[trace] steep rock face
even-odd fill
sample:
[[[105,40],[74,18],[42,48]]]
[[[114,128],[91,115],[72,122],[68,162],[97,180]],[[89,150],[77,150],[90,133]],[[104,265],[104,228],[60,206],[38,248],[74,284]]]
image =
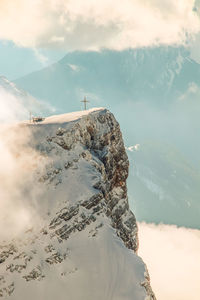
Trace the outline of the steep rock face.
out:
[[[45,167],[36,170],[37,183],[40,188],[40,195],[36,208],[41,225],[27,231],[23,236],[10,243],[1,244],[0,263],[1,276],[0,281],[0,297],[18,300],[28,299],[70,299],[74,300],[93,299],[116,299],[150,300],[155,298],[150,286],[149,276],[145,265],[137,255],[138,241],[136,220],[129,208],[126,183],[129,164],[119,126],[113,115],[108,110],[98,109],[93,111],[48,118],[40,124],[29,124],[21,125],[29,128],[32,136],[30,146],[46,158]]]

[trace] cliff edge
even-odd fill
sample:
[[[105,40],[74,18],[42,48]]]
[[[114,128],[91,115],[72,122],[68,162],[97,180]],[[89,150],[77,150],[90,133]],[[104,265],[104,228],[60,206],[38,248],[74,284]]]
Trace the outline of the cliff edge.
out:
[[[129,164],[124,145],[119,125],[112,114],[106,109],[100,108],[87,111],[49,117],[37,124],[27,123],[20,124],[20,130],[28,129],[30,136],[28,147],[39,154],[45,162],[42,166],[38,164],[34,171],[34,180],[32,184],[38,187],[38,192],[33,208],[37,225],[30,228],[22,235],[11,241],[6,241],[0,245],[0,297],[12,300],[46,300],[92,300],[97,299],[112,300],[156,300],[150,285],[150,281],[147,269],[141,258],[137,256],[138,242],[136,218],[129,208],[126,182]],[[27,189],[31,190],[33,186],[29,184]]]

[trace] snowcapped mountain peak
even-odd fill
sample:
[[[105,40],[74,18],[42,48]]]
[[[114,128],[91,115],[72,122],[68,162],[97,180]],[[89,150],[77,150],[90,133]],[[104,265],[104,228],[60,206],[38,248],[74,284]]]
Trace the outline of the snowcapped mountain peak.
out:
[[[6,242],[1,245],[0,260],[1,271],[0,284],[0,297],[12,300],[38,299],[59,300],[69,299],[74,300],[112,299],[119,300],[156,300],[151,288],[148,272],[141,258],[137,256],[138,242],[136,221],[134,215],[129,208],[126,183],[129,165],[119,125],[112,114],[108,110],[100,108],[76,113],[50,117],[40,123],[23,123],[19,124],[19,130],[29,129],[31,137],[28,146],[40,156],[39,166],[34,169],[34,187],[39,186],[37,195],[34,199],[37,215],[37,225],[15,240]],[[30,183],[28,187],[23,186],[23,190],[32,190]],[[46,161],[42,168],[41,161]]]

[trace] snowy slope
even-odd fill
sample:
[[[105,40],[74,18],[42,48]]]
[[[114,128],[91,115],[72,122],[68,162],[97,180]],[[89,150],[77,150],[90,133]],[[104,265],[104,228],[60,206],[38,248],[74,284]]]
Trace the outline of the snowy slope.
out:
[[[32,112],[32,114],[41,114],[48,113],[53,110],[52,109],[49,105],[43,102],[39,101],[24,90],[18,88],[16,84],[10,81],[5,77],[4,76],[0,76],[0,100],[1,112],[5,111],[5,115],[6,114],[6,110],[15,112],[17,119],[26,119],[30,112]],[[8,108],[10,109],[6,109],[6,105]],[[7,117],[10,118],[9,114]]]
[[[2,76],[0,76],[0,87],[3,88],[11,93],[15,95],[23,98],[24,97],[27,95],[29,94],[22,90],[18,89],[15,83],[9,81],[6,77]]]
[[[41,123],[43,124],[54,124],[70,122],[81,118],[84,116],[85,116],[92,112],[101,110],[104,108],[92,108],[92,109],[76,112],[68,113],[60,115],[56,115],[48,117]]]
[[[38,193],[32,204],[35,221],[27,232],[11,241],[1,242],[0,263],[0,298],[14,300],[42,300],[46,299],[51,300],[85,300],[103,299],[124,300],[151,300],[156,299],[151,289],[148,272],[141,258],[137,256],[138,241],[136,220],[129,208],[126,184],[129,163],[125,150],[119,126],[112,114],[106,110],[102,108],[82,112],[50,117],[38,124],[22,123],[18,126],[19,131],[30,130],[30,137],[27,147],[37,152],[40,158],[39,162],[35,161],[34,182],[23,190],[38,188]],[[31,197],[26,197],[31,203]],[[41,167],[42,158],[44,162]]]

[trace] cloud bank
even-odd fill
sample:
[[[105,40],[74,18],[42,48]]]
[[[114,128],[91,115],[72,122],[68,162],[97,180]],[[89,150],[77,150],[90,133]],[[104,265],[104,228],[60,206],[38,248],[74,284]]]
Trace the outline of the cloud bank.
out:
[[[29,113],[28,111],[23,104],[22,100],[18,98],[14,95],[11,93],[10,93],[0,86],[0,124],[12,123],[20,120],[27,119]]]
[[[177,228],[176,226],[166,225],[159,225],[140,223],[139,226],[139,237],[140,241],[139,254],[143,259],[147,265],[151,278],[151,284],[158,300],[167,300],[171,299],[180,300],[186,300],[190,299],[195,300],[199,300],[200,290],[200,281],[199,277],[200,263],[200,231],[191,229],[181,228]]]
[[[162,45],[174,45],[184,44],[188,36],[196,34],[200,28],[200,21],[197,12],[194,8],[195,4],[195,0],[126,0],[122,1],[118,0],[103,0],[99,1],[87,0],[18,0],[12,1],[0,0],[0,39],[7,40],[11,40],[19,46],[37,48],[58,48],[66,50],[97,50],[104,48],[119,50],[138,47]]]
[[[39,217],[37,213],[37,200],[41,194],[42,191],[35,177],[37,175],[34,171],[44,168],[46,160],[40,153],[34,150],[28,145],[31,138],[31,134],[27,126],[21,124],[20,126],[19,121],[27,118],[28,114],[27,108],[24,105],[22,100],[11,93],[0,87],[0,170],[0,241],[10,239],[17,236],[26,229],[31,227],[37,223]]]

